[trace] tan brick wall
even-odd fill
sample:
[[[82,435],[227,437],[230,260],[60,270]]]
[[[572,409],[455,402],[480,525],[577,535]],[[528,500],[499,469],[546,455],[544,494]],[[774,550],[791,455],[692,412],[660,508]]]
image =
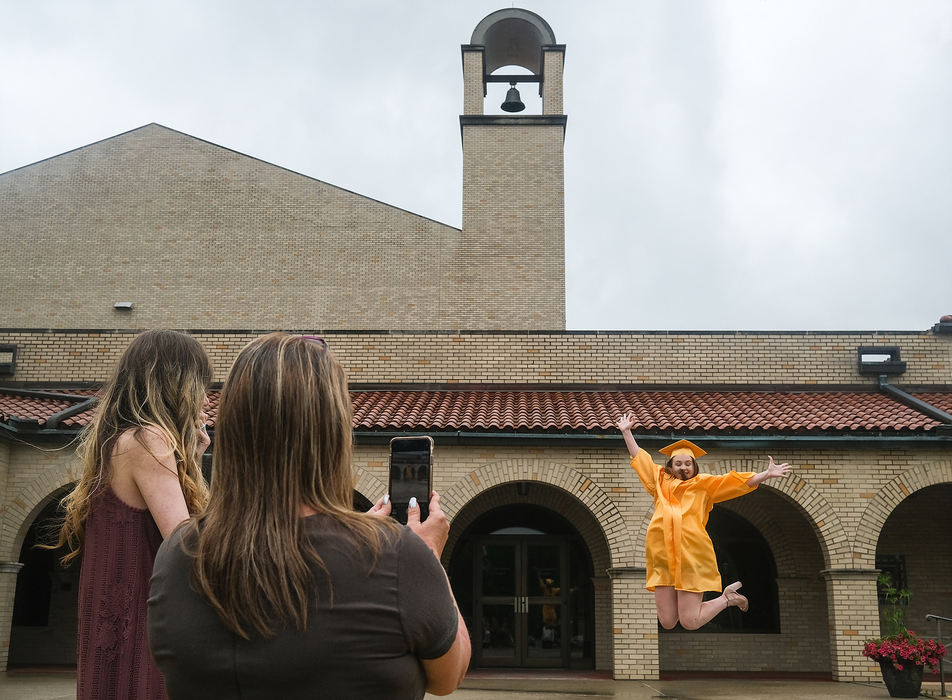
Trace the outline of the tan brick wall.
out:
[[[449,314],[464,319],[463,328],[503,329],[524,328],[545,330],[565,328],[564,199],[563,125],[532,123],[532,117],[499,117],[490,123],[463,124],[463,189],[462,236],[447,265],[449,280],[443,287],[452,293],[444,302]],[[493,260],[492,268],[480,269],[486,260]],[[481,318],[487,325],[477,325]]]
[[[952,383],[952,336],[923,333],[840,333],[818,334],[735,332],[720,333],[580,332],[524,333],[394,333],[316,331],[330,342],[353,384],[384,383],[426,383],[626,385],[734,385],[875,386],[876,378],[859,374],[856,367],[856,347],[863,345],[897,345],[908,365],[905,374],[891,379],[893,384],[910,386]],[[20,382],[102,382],[135,331],[80,332],[49,330],[0,330],[0,342],[18,345],[17,372],[10,380]],[[205,346],[215,363],[216,379],[222,381],[239,349],[265,331],[222,333],[211,331],[191,331]]]
[[[833,672],[839,680],[875,679],[878,671],[859,655],[863,639],[879,635],[873,555],[877,541],[886,549],[903,548],[917,606],[912,612],[918,619],[931,604],[940,615],[949,595],[942,582],[952,567],[947,549],[932,546],[948,539],[947,491],[952,483],[952,460],[944,450],[796,449],[773,455],[796,465],[790,478],[767,484],[754,493],[723,505],[758,527],[770,546],[776,560],[781,598],[781,635],[686,635],[658,640],[652,596],[644,590],[643,526],[652,505],[627,463],[622,445],[610,449],[583,447],[456,446],[438,443],[435,488],[443,494],[454,532],[510,492],[514,481],[530,481],[530,497],[570,518],[588,545],[595,564],[595,577],[604,576],[608,562],[613,569],[640,569],[636,576],[619,575],[599,590],[611,590],[611,600],[596,596],[596,661],[604,669],[608,657],[618,678],[656,677],[659,670],[750,669],[750,658],[762,659],[754,670]],[[27,446],[5,444],[10,463],[0,519],[0,560],[16,561],[25,531],[53,493],[73,478],[71,449],[38,451]],[[372,501],[386,490],[387,454],[386,445],[358,445],[355,455],[355,488]],[[715,450],[703,460],[703,469],[716,474],[734,466],[741,471],[762,469],[765,456],[758,451]],[[913,534],[929,524],[936,539],[909,540]],[[829,642],[817,641],[817,629],[830,629]],[[867,539],[875,544],[868,553]]]
[[[465,279],[451,269],[462,233],[457,229],[154,124],[0,175],[0,235],[4,252],[0,278],[0,318],[5,326],[64,328],[192,327],[237,329],[315,327],[405,329],[512,328],[564,327],[564,299],[533,297],[531,308],[505,295],[485,295],[473,306],[460,307],[459,284],[488,288],[518,267],[531,277],[548,278],[550,269],[534,250],[517,244],[500,257],[468,258]],[[559,235],[545,242],[546,249],[562,251],[564,239]],[[117,300],[134,302],[131,313],[114,310]],[[471,245],[470,254],[495,252]],[[556,308],[556,313],[537,313],[540,307]],[[564,288],[564,274],[552,283]]]

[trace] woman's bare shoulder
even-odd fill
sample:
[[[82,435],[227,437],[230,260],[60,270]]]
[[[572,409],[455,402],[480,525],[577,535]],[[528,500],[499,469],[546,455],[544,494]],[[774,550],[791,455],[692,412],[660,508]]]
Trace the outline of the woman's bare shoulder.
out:
[[[142,426],[126,429],[116,439],[111,455],[113,461],[137,460],[148,456],[160,462],[164,462],[173,455],[174,450],[166,434],[156,426]]]

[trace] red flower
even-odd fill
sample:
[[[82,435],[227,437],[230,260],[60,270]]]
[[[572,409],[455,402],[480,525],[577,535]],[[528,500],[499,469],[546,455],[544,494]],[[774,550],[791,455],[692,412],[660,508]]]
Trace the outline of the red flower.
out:
[[[902,670],[905,663],[921,666],[927,665],[934,669],[946,652],[946,647],[935,639],[922,640],[910,629],[905,632],[866,642],[862,654],[875,661],[890,661],[898,670]]]

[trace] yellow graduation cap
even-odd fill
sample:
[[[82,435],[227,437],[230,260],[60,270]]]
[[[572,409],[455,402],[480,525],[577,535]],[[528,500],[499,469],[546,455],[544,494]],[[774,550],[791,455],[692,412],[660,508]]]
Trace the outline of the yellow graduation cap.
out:
[[[689,441],[683,439],[659,449],[659,452],[669,457],[673,457],[677,455],[689,455],[696,459],[706,454],[706,451]]]

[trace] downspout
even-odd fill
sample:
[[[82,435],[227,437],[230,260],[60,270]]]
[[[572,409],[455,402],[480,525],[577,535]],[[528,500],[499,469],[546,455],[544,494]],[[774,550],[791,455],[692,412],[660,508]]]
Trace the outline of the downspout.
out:
[[[60,425],[65,419],[70,418],[94,407],[99,403],[99,396],[91,396],[82,401],[51,416],[46,421],[46,427],[49,429],[58,429]]]
[[[879,389],[884,393],[947,425],[952,425],[952,415],[888,383],[887,375],[881,373],[878,384]]]

